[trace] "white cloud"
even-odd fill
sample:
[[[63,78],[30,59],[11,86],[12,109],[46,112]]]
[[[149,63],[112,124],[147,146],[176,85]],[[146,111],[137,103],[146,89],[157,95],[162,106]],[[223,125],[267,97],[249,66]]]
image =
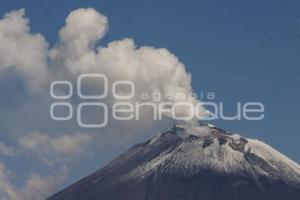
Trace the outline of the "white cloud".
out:
[[[60,39],[56,46],[48,51],[48,45],[43,36],[31,33],[28,19],[24,17],[24,9],[23,9],[6,14],[0,22],[0,69],[15,66],[16,70],[22,74],[27,80],[30,88],[36,90],[37,88],[48,92],[49,80],[64,79],[69,79],[74,82],[78,75],[82,73],[102,73],[108,76],[111,83],[115,81],[124,80],[130,80],[135,84],[137,94],[144,92],[158,92],[163,95],[168,93],[175,97],[177,93],[182,93],[187,96],[193,92],[191,85],[191,75],[187,73],[184,64],[180,62],[176,56],[164,48],[156,48],[148,46],[137,47],[132,39],[127,38],[110,42],[107,47],[95,46],[99,41],[108,31],[108,22],[107,17],[101,14],[94,9],[90,8],[86,9],[78,9],[71,12],[67,18],[65,26],[60,29]],[[171,102],[188,102],[194,105],[200,102],[196,98],[184,99],[174,98]],[[176,109],[179,115],[189,114],[188,109]],[[205,110],[201,107],[200,111],[201,115],[206,115]],[[139,102],[141,98],[134,98],[132,102]],[[116,100],[111,98],[106,101],[112,103]],[[166,102],[165,98],[159,102]],[[46,61],[48,57],[50,62]]]
[[[92,136],[88,134],[84,133],[79,133],[71,135],[72,134],[62,134],[58,136],[51,136],[45,133],[34,132],[32,133],[18,138],[18,142],[27,152],[36,154],[40,156],[43,160],[51,162],[57,159],[71,159],[85,153],[87,149],[88,145],[90,145],[92,141]]]
[[[15,11],[5,14],[4,18],[0,22],[0,72],[10,67],[14,67],[17,72],[22,74],[28,83],[31,88],[36,90],[43,85],[40,84],[45,84],[45,81],[49,79],[49,74],[47,71],[47,61],[48,45],[43,36],[39,34],[34,34],[30,33],[29,20],[25,16],[25,12],[24,8],[19,10]]]
[[[15,155],[15,153],[12,147],[11,146],[7,146],[7,145],[0,141],[0,156],[2,155],[7,156],[11,156]]]
[[[24,187],[20,189],[17,193],[19,198],[11,200],[43,200],[50,196],[51,195],[56,191],[57,191],[58,187],[63,181],[65,178],[65,174],[61,174],[53,176],[41,177],[41,176],[37,174],[33,174],[26,182]]]
[[[95,47],[96,42],[102,38],[107,31],[107,18],[93,9],[78,9],[71,12],[66,21],[66,25],[60,30],[60,42],[58,46],[50,50],[50,58],[55,65],[58,65],[67,70],[67,73],[61,74],[61,78],[67,77],[71,74],[74,79],[81,73],[102,73],[108,76],[110,83],[122,80],[130,80],[135,84],[137,96],[131,101],[136,102],[140,102],[140,94],[144,92],[152,93],[157,92],[163,95],[168,93],[174,96],[179,93],[189,96],[193,91],[191,85],[191,75],[186,72],[184,64],[180,62],[176,56],[164,48],[156,48],[148,46],[137,47],[132,39],[128,38],[111,42],[105,47]],[[188,102],[194,105],[200,102],[194,98],[186,99],[174,98],[171,102]],[[183,115],[188,114],[186,109],[177,109],[178,114]],[[204,108],[200,107],[200,115],[206,115]],[[116,100],[111,98],[106,101],[112,103]],[[166,99],[161,99],[161,102],[166,102]]]
[[[165,48],[156,48],[149,46],[138,47],[132,38],[128,38],[112,41],[106,46],[96,46],[108,31],[108,21],[106,17],[92,8],[78,9],[71,12],[67,18],[65,26],[61,28],[59,35],[60,39],[51,50],[44,37],[40,34],[35,34],[31,32],[28,19],[26,18],[24,9],[13,11],[5,15],[0,21],[0,75],[5,75],[6,69],[11,69],[25,79],[29,90],[41,92],[36,94],[43,98],[48,98],[49,82],[55,80],[67,80],[74,83],[78,75],[82,73],[102,73],[107,75],[110,82],[122,80],[129,80],[135,83],[137,95],[143,92],[157,92],[161,94],[170,93],[174,95],[181,93],[188,95],[193,92],[191,85],[191,75],[187,73],[185,65],[173,54]],[[84,133],[52,135],[40,132],[35,132],[18,138],[18,143],[26,153],[37,156],[47,162],[59,160],[71,159],[85,153],[88,146],[95,140],[91,135]],[[11,184],[5,167],[0,165],[0,196],[7,200],[19,200],[21,194],[25,197],[21,200],[37,200],[56,186],[55,178],[32,175],[23,188],[17,189]],[[131,137],[127,134],[140,124],[153,122],[146,117],[145,120],[135,121],[135,125],[126,127],[118,125],[105,130],[111,133],[115,127],[121,127],[117,135],[109,135],[108,140],[116,140],[123,144],[125,140],[136,137],[133,133]],[[37,106],[35,105],[23,112],[30,114],[31,120],[35,120],[35,125],[39,123],[39,114],[33,116]],[[0,154],[7,155],[12,153],[11,149],[5,145],[0,143]],[[116,99],[108,98],[106,103],[115,103]],[[186,100],[193,104],[199,103],[197,99]],[[141,102],[139,98],[135,96],[131,102]],[[172,102],[179,102],[184,101],[176,98]],[[183,115],[187,110],[178,110]],[[96,142],[103,139],[100,135]],[[158,102],[167,102],[164,98]],[[140,128],[137,133],[143,134]],[[18,125],[18,120],[13,122]],[[201,114],[205,113],[202,108]],[[17,128],[22,130],[22,126]]]
[[[70,13],[66,20],[66,24],[60,31],[60,43],[62,47],[68,47],[62,50],[69,53],[74,56],[82,56],[81,54],[86,52],[90,50],[95,46],[96,42],[104,36],[108,30],[108,22],[107,17],[99,13],[95,9],[89,8],[85,9],[78,9]]]
[[[8,172],[5,165],[4,164],[0,162],[0,195],[2,199],[3,200],[8,200],[17,199],[17,195],[15,189],[15,187],[10,183],[9,176]]]
[[[66,177],[66,171],[65,169],[58,174],[51,176],[42,177],[37,174],[33,174],[28,178],[23,187],[19,188],[12,184],[10,180],[10,173],[4,164],[0,162],[0,192],[1,200],[43,200],[50,196],[54,192],[58,189],[58,187]]]

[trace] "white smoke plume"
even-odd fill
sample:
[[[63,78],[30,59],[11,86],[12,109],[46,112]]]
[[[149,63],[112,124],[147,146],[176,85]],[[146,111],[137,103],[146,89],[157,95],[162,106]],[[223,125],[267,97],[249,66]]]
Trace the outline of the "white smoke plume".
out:
[[[185,102],[195,105],[201,102],[195,98],[178,99],[176,94],[182,94],[187,98],[193,91],[191,85],[191,75],[187,73],[184,64],[173,54],[164,48],[156,48],[149,46],[137,46],[132,38],[126,38],[113,41],[105,45],[101,45],[101,40],[108,32],[108,19],[93,8],[73,10],[67,18],[64,26],[60,29],[59,40],[52,48],[41,34],[31,32],[29,19],[24,15],[26,10],[22,9],[5,14],[0,21],[0,76],[4,76],[9,72],[14,72],[26,82],[27,87],[33,94],[43,98],[49,97],[49,87],[51,82],[55,80],[68,80],[74,84],[77,77],[83,73],[101,73],[107,75],[110,85],[115,81],[129,80],[135,84],[136,94],[129,102],[138,103],[142,102],[139,95],[143,93],[170,94],[172,103]],[[89,137],[76,135],[51,137],[45,134],[37,133],[32,136],[19,138],[19,144],[29,152],[38,152],[43,156],[51,157],[53,155],[63,156],[68,155],[75,155],[93,139]],[[32,175],[25,184],[23,188],[17,188],[11,182],[5,166],[0,162],[0,197],[5,200],[34,200],[43,199],[52,192],[62,180],[60,176],[41,177],[37,175]],[[0,154],[7,155],[14,154],[8,147],[0,144]],[[182,116],[189,114],[187,109],[176,109],[177,113]],[[110,105],[118,101],[110,96],[105,100]],[[200,105],[199,115],[203,117],[206,113],[204,108]],[[148,123],[147,113],[145,110],[146,120],[138,120],[136,124]],[[154,103],[165,103],[170,100],[161,98]],[[91,85],[90,89],[98,89],[102,85]],[[116,138],[123,143],[126,137],[122,136]],[[30,114],[36,107],[30,109]],[[39,118],[33,115],[29,118]],[[155,101],[151,97],[148,101]]]
[[[111,84],[115,81],[126,80],[131,81],[135,84],[136,94],[141,94],[145,92],[152,94],[157,93],[161,94],[162,98],[155,103],[167,102],[163,97],[167,93],[173,97],[171,102],[187,102],[195,105],[200,102],[195,98],[179,98],[176,94],[182,94],[186,97],[190,97],[193,92],[191,85],[191,75],[187,73],[185,67],[176,56],[164,48],[156,48],[149,46],[145,46],[137,47],[132,39],[127,38],[110,42],[106,47],[102,46],[96,46],[108,31],[108,18],[91,8],[85,9],[78,9],[71,12],[67,18],[65,26],[60,29],[59,36],[59,40],[53,49],[48,50],[48,45],[43,37],[39,34],[30,33],[29,20],[23,16],[25,15],[23,9],[6,14],[0,22],[0,43],[6,45],[1,45],[0,50],[0,69],[6,69],[9,67],[15,67],[17,72],[21,73],[28,80],[28,84],[31,89],[37,90],[37,88],[45,91],[44,85],[48,86],[51,80],[74,79],[83,73],[101,73],[107,75]],[[175,109],[179,116],[188,114],[189,110],[182,106]],[[198,113],[200,116],[205,115],[205,110],[201,105]],[[131,102],[140,102],[140,96],[136,95]],[[113,103],[116,99],[110,98],[106,102]]]

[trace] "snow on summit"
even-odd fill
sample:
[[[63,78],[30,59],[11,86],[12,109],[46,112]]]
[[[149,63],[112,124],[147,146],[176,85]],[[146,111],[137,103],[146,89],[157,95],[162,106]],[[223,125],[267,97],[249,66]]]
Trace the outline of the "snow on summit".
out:
[[[122,200],[126,199],[135,200],[192,200],[199,199],[222,200],[239,200],[244,199],[267,200],[298,200],[300,193],[300,170],[299,165],[261,141],[245,138],[237,134],[232,134],[212,125],[200,123],[196,124],[179,124],[166,131],[155,136],[145,142],[137,144],[99,170],[49,198],[49,200],[64,200],[68,199],[77,200],[85,199],[90,200],[100,199],[109,200]]]
[[[246,174],[254,177],[267,176],[273,179],[280,179],[286,182],[300,182],[300,169],[299,165],[268,145],[258,140],[247,139],[237,134],[231,134],[210,124],[201,124],[197,126],[185,124],[176,125],[168,131],[162,134],[155,136],[144,144],[148,148],[154,148],[164,142],[165,138],[171,136],[179,138],[173,144],[164,149],[151,159],[143,163],[126,175],[127,178],[142,178],[153,173],[157,175],[161,173],[174,174],[179,174],[183,176],[192,176],[203,170],[209,169],[219,173]]]

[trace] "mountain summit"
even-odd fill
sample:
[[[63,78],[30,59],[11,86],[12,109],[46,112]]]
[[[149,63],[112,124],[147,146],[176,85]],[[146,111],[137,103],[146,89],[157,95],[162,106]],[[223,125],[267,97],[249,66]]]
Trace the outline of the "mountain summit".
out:
[[[98,171],[68,187],[60,192],[49,198],[49,200],[203,200],[298,200],[300,196],[300,166],[270,146],[260,141],[246,138],[236,134],[232,134],[208,124],[199,123],[197,126],[185,124],[177,125],[145,142],[134,146]]]

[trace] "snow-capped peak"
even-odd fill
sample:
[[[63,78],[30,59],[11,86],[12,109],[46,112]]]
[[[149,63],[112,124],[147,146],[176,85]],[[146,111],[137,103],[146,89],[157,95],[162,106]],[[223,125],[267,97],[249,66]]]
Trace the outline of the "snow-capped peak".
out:
[[[300,169],[299,165],[266,144],[257,140],[247,139],[237,134],[232,134],[227,132],[212,125],[200,123],[198,126],[186,124],[178,124],[166,132],[157,136],[153,137],[150,141],[145,143],[145,148],[153,149],[164,143],[167,137],[173,137],[178,138],[171,144],[164,148],[157,154],[131,171],[127,177],[136,178],[141,178],[153,174],[159,174],[163,173],[172,174],[180,174],[183,176],[192,176],[204,170],[212,170],[216,173],[243,174],[248,176],[252,176],[256,179],[262,176],[266,176],[275,179],[279,179],[285,182],[293,182],[300,183]]]
[[[64,200],[69,199],[78,200],[83,198],[87,200],[101,199],[106,200],[122,200],[127,199],[138,200],[192,200],[196,199],[229,200],[251,199],[260,200],[298,200],[300,195],[300,170],[299,165],[261,141],[245,138],[237,134],[231,134],[212,125],[200,123],[199,125],[179,124],[164,132],[157,135],[145,142],[134,146],[99,170],[49,198],[49,200]]]

